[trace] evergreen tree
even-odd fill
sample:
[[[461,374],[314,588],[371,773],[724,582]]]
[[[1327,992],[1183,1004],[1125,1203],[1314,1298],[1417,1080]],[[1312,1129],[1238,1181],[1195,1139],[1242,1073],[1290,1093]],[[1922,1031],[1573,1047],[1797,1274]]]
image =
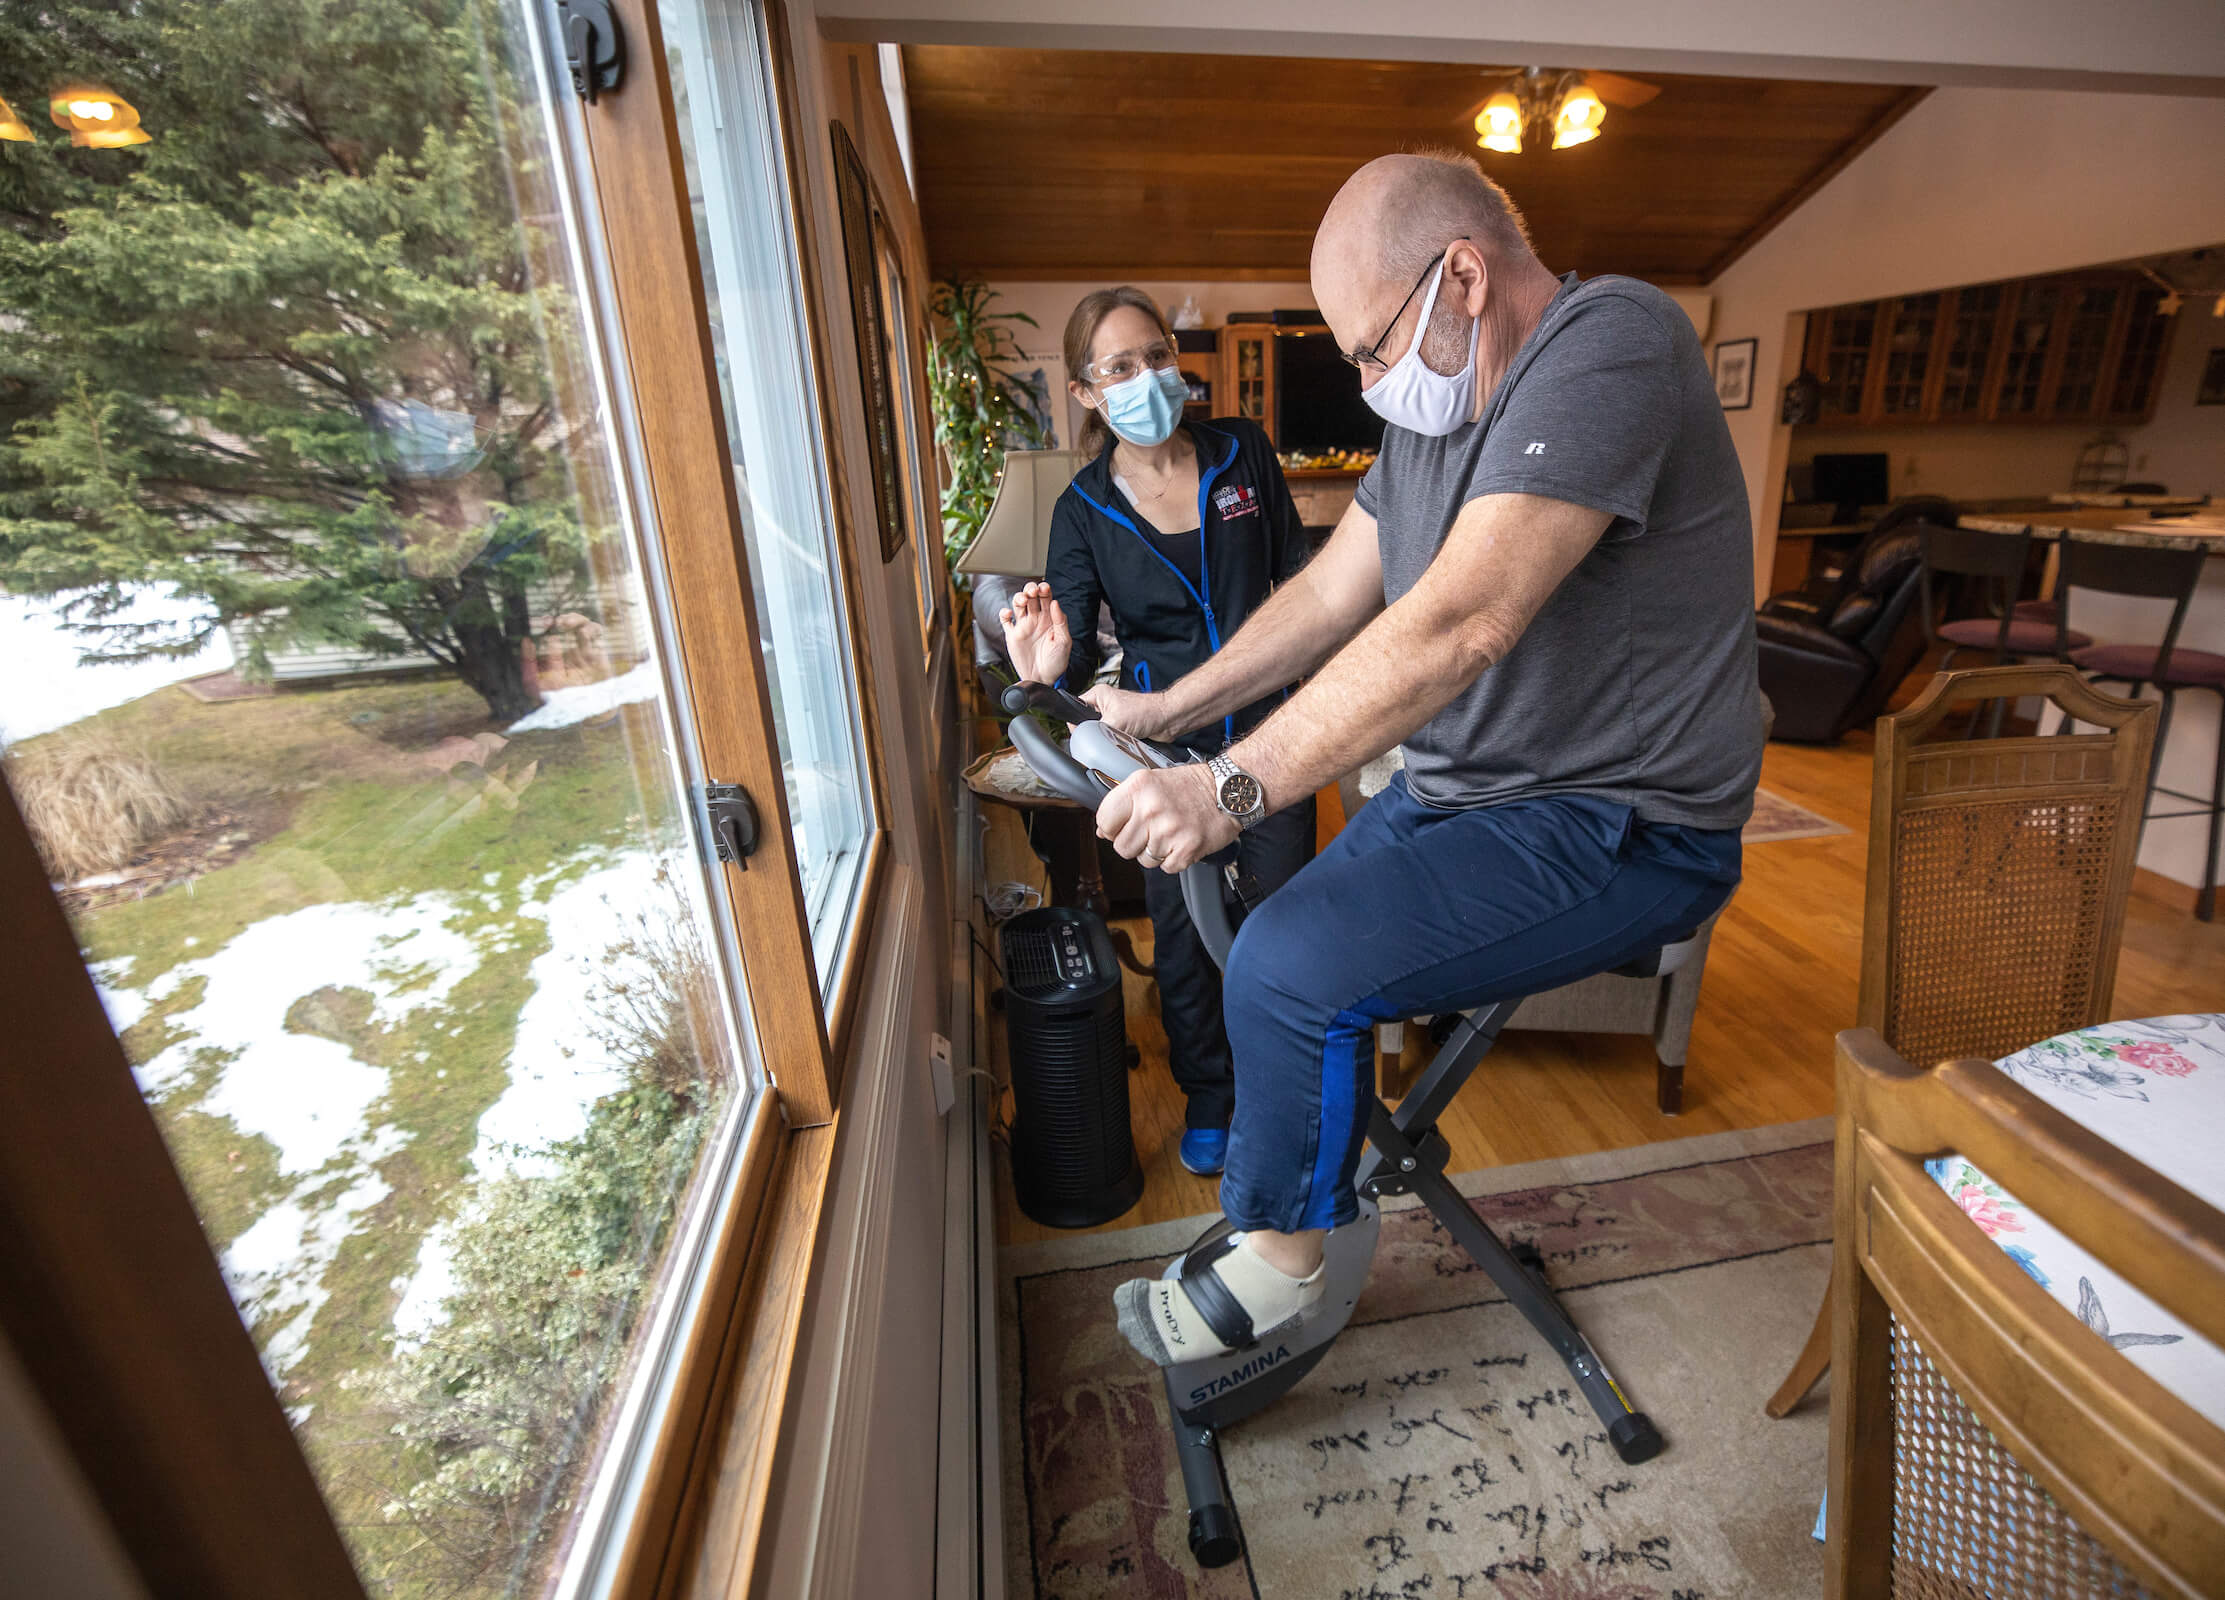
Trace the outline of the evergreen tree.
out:
[[[560,272],[538,270],[554,250],[550,178],[529,73],[489,0],[45,0],[0,8],[0,88],[40,136],[35,143],[0,143],[0,588],[66,598],[64,613],[97,660],[193,651],[217,625],[245,618],[263,647],[323,641],[381,655],[424,652],[471,685],[503,722],[539,703],[523,674],[530,585],[582,579],[591,532],[567,467],[563,375],[578,370]],[[123,150],[77,149],[44,119],[49,90],[81,79],[107,85],[137,107],[153,141]],[[119,618],[133,587],[155,583],[207,602],[206,622],[188,634],[133,627]]]

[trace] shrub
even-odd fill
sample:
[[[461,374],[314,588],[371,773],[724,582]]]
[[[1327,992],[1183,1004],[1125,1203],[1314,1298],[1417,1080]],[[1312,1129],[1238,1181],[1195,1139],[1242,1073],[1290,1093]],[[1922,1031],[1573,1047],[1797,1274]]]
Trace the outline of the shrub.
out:
[[[188,822],[196,808],[145,752],[129,749],[112,738],[93,734],[63,734],[40,742],[30,750],[10,750],[7,765],[10,785],[51,877],[65,882],[124,866],[148,844]]]

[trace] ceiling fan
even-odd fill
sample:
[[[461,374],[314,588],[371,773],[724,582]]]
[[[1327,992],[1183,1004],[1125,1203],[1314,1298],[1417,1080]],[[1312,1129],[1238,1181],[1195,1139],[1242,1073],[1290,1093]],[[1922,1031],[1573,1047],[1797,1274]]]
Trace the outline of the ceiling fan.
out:
[[[1522,149],[1525,130],[1538,139],[1550,136],[1552,149],[1566,148],[1598,138],[1608,104],[1629,110],[1645,104],[1660,94],[1659,86],[1610,72],[1531,66],[1483,68],[1485,78],[1506,80],[1472,115],[1480,148],[1513,155]]]

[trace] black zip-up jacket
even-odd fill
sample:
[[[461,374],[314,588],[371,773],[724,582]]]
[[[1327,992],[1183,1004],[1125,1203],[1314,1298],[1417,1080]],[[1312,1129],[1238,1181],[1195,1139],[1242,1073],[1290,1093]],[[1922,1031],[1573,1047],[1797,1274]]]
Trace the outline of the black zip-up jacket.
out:
[[[1278,585],[1305,565],[1309,544],[1272,445],[1258,425],[1239,417],[1188,425],[1199,458],[1199,532],[1172,537],[1159,533],[1113,485],[1112,445],[1078,472],[1054,509],[1045,575],[1074,639],[1063,686],[1085,688],[1098,666],[1097,623],[1100,601],[1109,603],[1122,652],[1121,687],[1150,692],[1166,689],[1217,650]],[[1288,696],[1283,688],[1208,728],[1191,730],[1171,741],[1214,752],[1248,732]]]

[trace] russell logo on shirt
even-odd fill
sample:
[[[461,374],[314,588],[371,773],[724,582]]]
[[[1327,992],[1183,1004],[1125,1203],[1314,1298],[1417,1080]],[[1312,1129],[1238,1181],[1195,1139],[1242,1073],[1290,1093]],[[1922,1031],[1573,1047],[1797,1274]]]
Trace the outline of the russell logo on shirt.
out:
[[[1224,521],[1259,513],[1260,505],[1256,489],[1249,486],[1231,485],[1215,491],[1214,506]]]

